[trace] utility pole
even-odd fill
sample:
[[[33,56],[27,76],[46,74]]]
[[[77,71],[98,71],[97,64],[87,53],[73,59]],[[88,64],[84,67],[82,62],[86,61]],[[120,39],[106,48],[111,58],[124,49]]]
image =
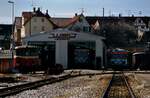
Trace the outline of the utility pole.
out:
[[[14,26],[14,2],[12,1],[8,1],[8,3],[12,4],[12,35],[11,42],[11,46],[12,50],[11,48],[12,52],[12,59],[13,61],[13,57],[14,53],[13,54],[14,50],[14,46],[15,48],[14,43],[14,28],[13,30]]]
[[[85,13],[84,12],[84,8],[81,8],[81,14]]]
[[[139,11],[139,16],[143,15],[142,14],[142,11]]]
[[[103,7],[103,18],[105,14],[105,9]]]

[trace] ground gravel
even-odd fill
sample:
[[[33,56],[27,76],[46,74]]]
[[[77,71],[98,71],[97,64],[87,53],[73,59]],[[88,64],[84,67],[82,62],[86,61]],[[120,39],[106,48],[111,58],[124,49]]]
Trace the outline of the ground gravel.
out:
[[[59,82],[52,84],[43,86],[36,89],[30,90],[25,91],[13,96],[5,97],[8,98],[100,98],[102,95],[108,83],[110,78],[111,78],[111,75],[96,75],[92,76],[84,76],[73,78],[68,79],[61,82]]]
[[[136,96],[136,98],[150,98],[150,87],[147,87],[145,82],[144,84],[144,80],[139,78],[139,76],[138,78],[136,74],[131,74],[129,75],[128,76],[128,80],[130,84],[130,85],[132,88]]]

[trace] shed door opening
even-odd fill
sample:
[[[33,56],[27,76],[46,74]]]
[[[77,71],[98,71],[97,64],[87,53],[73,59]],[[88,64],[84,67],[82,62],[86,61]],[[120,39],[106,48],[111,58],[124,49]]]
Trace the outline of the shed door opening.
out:
[[[68,45],[68,67],[71,68],[75,68],[90,69],[94,69],[95,67],[95,42],[91,41],[86,41],[84,42],[69,42]]]

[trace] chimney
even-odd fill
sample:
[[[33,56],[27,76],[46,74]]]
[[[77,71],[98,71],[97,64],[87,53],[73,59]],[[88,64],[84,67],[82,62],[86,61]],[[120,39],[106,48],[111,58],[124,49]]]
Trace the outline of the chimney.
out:
[[[75,16],[78,16],[77,12],[76,14],[75,12]]]
[[[104,18],[105,11],[104,7],[103,10],[103,16]]]
[[[48,10],[46,10],[46,14],[48,14]]]
[[[33,6],[33,12],[37,11],[36,10],[35,6],[34,8]]]
[[[122,17],[122,15],[123,14],[119,13],[119,17]]]
[[[37,11],[40,11],[40,7],[39,6]]]

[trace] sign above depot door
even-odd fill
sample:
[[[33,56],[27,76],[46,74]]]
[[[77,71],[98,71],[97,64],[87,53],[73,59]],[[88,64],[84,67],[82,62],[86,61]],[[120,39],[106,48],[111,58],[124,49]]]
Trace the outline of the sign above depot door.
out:
[[[50,34],[51,35],[47,38],[51,38],[49,39],[54,38],[56,40],[66,40],[75,39],[77,35],[76,33],[54,33]]]

